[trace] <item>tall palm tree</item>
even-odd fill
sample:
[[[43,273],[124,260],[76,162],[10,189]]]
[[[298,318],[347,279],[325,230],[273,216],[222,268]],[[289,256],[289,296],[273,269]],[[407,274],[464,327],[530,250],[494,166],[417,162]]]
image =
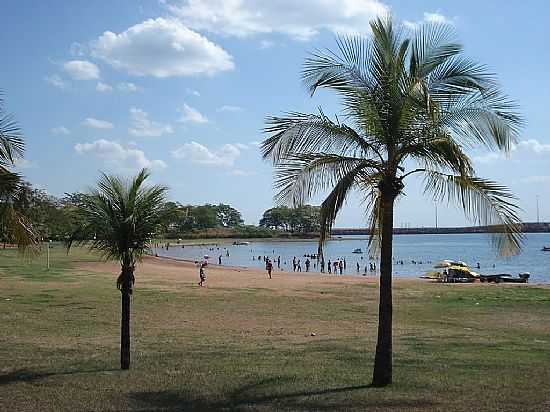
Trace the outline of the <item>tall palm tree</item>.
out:
[[[120,291],[122,299],[121,314],[121,369],[130,369],[130,299],[135,281],[134,272],[136,264],[148,249],[153,235],[161,222],[167,188],[159,185],[145,187],[144,182],[149,176],[148,170],[144,169],[130,180],[115,176],[103,174],[94,190],[82,197],[82,201],[78,208],[78,216],[79,226],[68,243],[68,249],[75,242],[79,244],[88,244],[90,249],[99,251],[106,259],[118,259],[121,265],[121,272],[117,279],[117,287]]]
[[[344,37],[337,40],[338,52],[316,51],[306,60],[301,77],[312,95],[319,88],[326,87],[337,92],[341,98],[344,118],[350,125],[330,119],[321,112],[317,115],[291,112],[284,116],[267,118],[266,132],[270,135],[261,143],[263,157],[272,161],[275,168],[275,186],[279,191],[275,199],[281,203],[302,204],[316,194],[330,192],[322,203],[319,254],[337,215],[351,191],[358,190],[363,194],[369,218],[371,248],[377,247],[380,255],[380,292],[378,334],[373,375],[373,385],[384,386],[392,382],[392,241],[395,201],[402,196],[406,177],[420,174],[423,178],[425,192],[432,195],[436,201],[456,201],[462,206],[467,216],[480,224],[498,224],[501,230],[494,234],[495,243],[502,254],[516,253],[521,246],[520,222],[514,196],[504,187],[494,182],[477,177],[471,160],[465,150],[477,145],[507,152],[516,139],[522,122],[515,104],[503,95],[494,75],[483,66],[462,55],[462,47],[455,39],[450,26],[429,24],[408,32],[392,23],[391,16],[371,21],[372,37]]]
[[[1,235],[4,241],[17,244],[20,249],[25,250],[33,249],[38,243],[39,236],[33,228],[31,222],[18,207],[18,199],[24,189],[20,175],[10,170],[14,167],[17,160],[23,157],[25,146],[21,129],[17,123],[10,114],[6,113],[2,96],[2,92],[0,90],[0,225]]]

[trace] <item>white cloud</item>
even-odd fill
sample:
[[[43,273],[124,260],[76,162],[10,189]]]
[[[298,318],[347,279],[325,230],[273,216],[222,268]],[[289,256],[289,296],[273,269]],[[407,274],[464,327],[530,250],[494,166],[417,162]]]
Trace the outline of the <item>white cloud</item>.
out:
[[[497,160],[503,159],[505,158],[503,154],[498,152],[488,152],[488,153],[481,155],[472,157],[474,161],[480,163],[490,163]]]
[[[424,12],[423,17],[424,17],[424,21],[431,23],[444,24],[453,24],[452,20],[441,14],[436,12],[434,13]]]
[[[130,110],[131,126],[128,130],[131,135],[139,137],[156,137],[173,133],[173,129],[171,125],[153,121],[149,118],[149,114],[143,110],[138,108],[132,107]]]
[[[187,88],[186,91],[186,93],[197,97],[200,97],[200,93],[198,91],[191,89]]]
[[[231,105],[223,105],[216,110],[219,112],[240,112],[244,110],[242,107]]]
[[[99,92],[109,92],[113,90],[112,86],[111,86],[108,84],[102,82],[98,82],[96,86],[96,90]]]
[[[424,12],[422,21],[418,21],[416,22],[407,20],[403,21],[404,26],[408,28],[413,30],[417,28],[424,23],[443,24],[454,25],[454,21],[451,19],[441,14],[436,12],[432,13],[428,12]]]
[[[18,169],[25,169],[34,168],[35,166],[36,165],[32,162],[26,159],[22,158],[16,158],[14,161],[14,166]]]
[[[85,55],[85,47],[81,44],[77,42],[73,42],[70,47],[70,54],[75,57],[81,57]]]
[[[249,148],[250,147],[245,144],[241,143],[236,143],[233,145],[242,150],[248,150]]]
[[[81,124],[87,127],[99,129],[110,129],[114,128],[114,125],[110,122],[103,120],[92,118],[90,117],[85,119]]]
[[[255,175],[255,172],[251,171],[247,171],[239,169],[235,169],[231,171],[231,174],[235,176],[239,176],[243,177]]]
[[[224,49],[210,41],[205,37],[193,31],[177,20],[171,19],[158,18],[147,20],[131,27],[119,34],[108,31],[103,33],[92,45],[92,54],[118,69],[125,70],[131,74],[142,76],[148,75],[160,78],[175,76],[185,76],[203,74],[211,75],[219,72],[234,69],[232,58]]]
[[[184,104],[181,110],[182,115],[179,121],[183,122],[202,123],[207,123],[208,121],[207,117],[202,114],[196,109],[184,103]]]
[[[172,152],[172,156],[177,159],[185,159],[189,160],[193,163],[206,165],[232,167],[241,153],[238,147],[232,144],[226,144],[221,147],[220,150],[214,151],[199,143],[194,141],[185,144]]]
[[[45,79],[48,83],[56,87],[61,89],[66,88],[67,84],[60,76],[56,74],[51,74],[53,75],[46,76]]]
[[[265,33],[282,33],[300,40],[307,40],[318,34],[322,29],[340,33],[349,33],[366,32],[370,30],[368,23],[373,17],[388,13],[389,8],[378,0],[280,0],[276,1],[256,0],[174,0],[166,3],[169,10],[185,24],[194,29],[205,30],[215,33],[242,37],[250,35]]]
[[[106,164],[114,168],[125,170],[134,170],[143,168],[158,169],[163,169],[167,167],[165,162],[161,160],[149,160],[141,150],[134,148],[123,147],[122,145],[116,142],[102,139],[89,143],[79,143],[74,146],[75,151],[80,155],[89,154],[96,156],[105,161]]]
[[[70,133],[69,129],[63,126],[57,126],[59,127],[54,127],[50,129],[50,133],[54,135],[69,135]]]
[[[537,175],[533,176],[529,176],[521,179],[520,180],[521,183],[534,184],[550,184],[550,176],[544,175]]]
[[[260,49],[263,50],[268,49],[274,46],[276,44],[272,41],[266,40],[262,40],[260,43]]]
[[[519,150],[523,150],[533,152],[537,154],[546,153],[550,153],[550,144],[542,143],[535,139],[530,139],[521,141],[511,149],[514,151]]]
[[[519,157],[523,155],[531,155],[533,154],[538,155],[550,153],[550,144],[542,143],[535,139],[530,139],[526,140],[523,140],[512,146],[509,154],[507,155],[502,152],[489,152],[478,156],[474,156],[472,160],[482,163],[490,163],[495,161]]]
[[[118,90],[119,90],[123,92],[136,92],[144,90],[139,86],[134,83],[130,82],[122,82],[117,85]]]
[[[92,80],[100,78],[100,72],[98,66],[88,61],[82,60],[73,60],[66,62],[63,66],[64,70],[75,80]]]

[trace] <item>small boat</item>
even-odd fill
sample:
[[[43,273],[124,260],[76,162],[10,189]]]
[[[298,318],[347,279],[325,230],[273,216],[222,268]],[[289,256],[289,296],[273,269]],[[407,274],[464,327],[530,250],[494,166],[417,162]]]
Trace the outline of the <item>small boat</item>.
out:
[[[355,249],[354,249],[352,253],[357,254],[362,254],[363,252],[361,248],[357,248]]]
[[[435,264],[434,268],[439,269],[443,269],[448,268],[452,266],[468,267],[468,266],[465,262],[461,261],[455,261],[447,259],[445,259]]]
[[[440,264],[436,264],[434,268],[442,268],[446,269],[442,272],[436,271],[430,271],[423,275],[419,277],[423,279],[434,280],[445,283],[462,283],[473,282],[481,276],[477,273],[472,271],[466,266],[457,265],[445,266]]]
[[[234,240],[233,245],[249,245],[250,243],[251,242],[243,241],[235,241]]]
[[[510,274],[505,274],[483,275],[480,276],[480,281],[485,282],[492,283],[490,282],[499,283],[503,282],[508,283],[527,283],[530,276],[529,272],[518,273],[518,277],[514,277]]]
[[[540,250],[545,251],[549,251],[550,253],[550,246],[542,246],[544,247]]]

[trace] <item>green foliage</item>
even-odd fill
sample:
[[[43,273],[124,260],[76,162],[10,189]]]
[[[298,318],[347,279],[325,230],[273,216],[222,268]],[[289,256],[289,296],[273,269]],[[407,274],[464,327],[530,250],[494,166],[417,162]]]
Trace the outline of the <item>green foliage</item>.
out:
[[[437,200],[456,201],[472,219],[483,225],[501,225],[507,230],[495,234],[496,246],[503,255],[519,252],[521,244],[520,221],[514,196],[503,186],[478,178],[466,150],[480,145],[490,149],[508,151],[516,139],[522,122],[515,103],[503,94],[494,75],[483,66],[465,56],[449,25],[426,24],[411,32],[396,28],[389,17],[371,22],[372,37],[342,37],[337,40],[338,51],[317,51],[306,60],[302,74],[303,82],[312,94],[323,86],[334,91],[341,97],[346,124],[337,119],[333,121],[323,114],[308,114],[292,112],[284,116],[269,117],[265,131],[270,135],[261,145],[263,157],[273,162],[275,169],[275,185],[278,190],[277,201],[298,207],[319,194],[328,194],[321,206],[321,245],[328,235],[338,213],[351,191],[362,192],[371,231],[371,245],[377,245],[381,231],[382,211],[402,195],[406,176],[421,174],[425,179],[425,189]],[[280,224],[277,216],[273,216],[272,225]]]
[[[6,243],[15,243],[22,250],[33,250],[37,245],[39,237],[25,213],[16,201],[24,190],[20,176],[10,170],[15,164],[16,160],[22,158],[25,146],[21,129],[13,119],[13,117],[5,112],[2,95],[0,92],[0,240]]]
[[[293,208],[282,206],[269,209],[265,211],[259,223],[260,226],[287,232],[306,233],[318,232],[320,228],[320,207],[316,206],[305,205]]]
[[[120,260],[123,265],[134,266],[137,260],[141,258],[148,248],[152,238],[158,231],[163,216],[166,188],[158,185],[145,188],[144,183],[150,174],[144,169],[129,182],[120,177],[103,174],[96,187],[86,196],[82,197],[82,204],[77,206],[78,220],[78,226],[69,242],[69,248],[73,241],[83,244],[89,244],[91,249],[95,249],[102,253],[105,258]]]
[[[223,204],[214,205],[210,204],[200,205],[184,205],[174,202],[167,202],[165,206],[164,215],[162,223],[163,233],[168,237],[172,238],[185,237],[191,232],[214,228],[236,228],[243,224],[244,222],[239,211],[229,205]]]

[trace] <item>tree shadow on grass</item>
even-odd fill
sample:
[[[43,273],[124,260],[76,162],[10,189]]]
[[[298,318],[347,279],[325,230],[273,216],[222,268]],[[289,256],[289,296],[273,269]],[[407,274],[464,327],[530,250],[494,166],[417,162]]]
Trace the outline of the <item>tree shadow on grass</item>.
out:
[[[32,382],[54,376],[61,376],[81,374],[87,374],[103,372],[108,372],[117,371],[120,369],[98,368],[95,369],[77,370],[53,372],[41,371],[35,371],[27,369],[20,369],[7,373],[0,374],[0,386],[21,382]]]
[[[335,410],[412,410],[431,407],[435,405],[431,400],[423,398],[412,398],[382,399],[378,397],[366,398],[364,392],[360,398],[356,398],[351,394],[361,391],[376,395],[375,391],[382,391],[369,385],[361,385],[308,390],[289,392],[283,392],[279,389],[285,381],[294,381],[294,378],[283,378],[279,377],[266,379],[244,385],[228,393],[225,397],[209,399],[198,397],[196,393],[168,391],[150,392],[135,392],[130,395],[136,410],[154,411],[159,410],[171,412],[182,411],[228,411],[275,410],[303,411],[310,410],[324,411]]]

